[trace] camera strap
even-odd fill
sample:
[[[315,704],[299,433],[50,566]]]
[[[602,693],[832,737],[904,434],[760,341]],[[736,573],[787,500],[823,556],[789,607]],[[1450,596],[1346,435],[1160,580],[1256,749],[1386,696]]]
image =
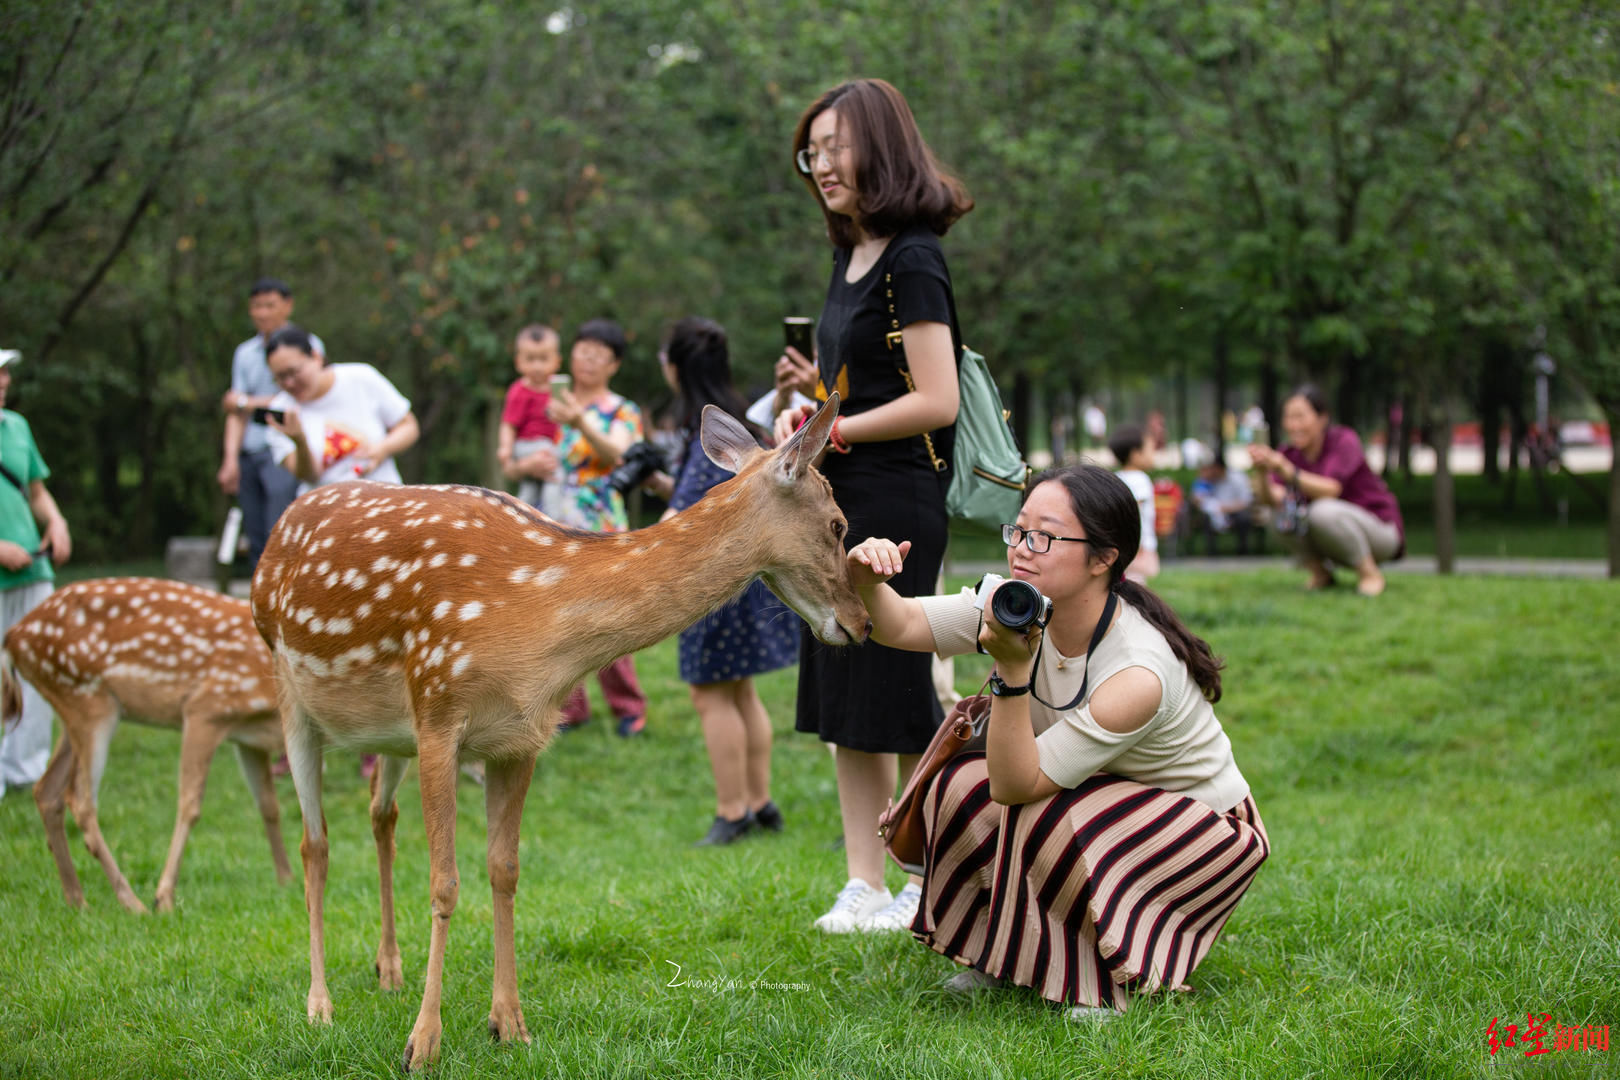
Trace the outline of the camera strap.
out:
[[[1031,675],[1031,695],[1040,703],[1059,712],[1066,712],[1076,706],[1085,698],[1089,681],[1089,661],[1111,624],[1115,613],[1118,601],[1118,593],[1110,588],[1105,606],[1096,626],[1087,649],[1082,681],[1079,691],[1070,702],[1062,706],[1057,706],[1043,700],[1034,687],[1035,677],[1041,671],[1040,654],[1044,649],[1045,635],[1043,631],[1041,644],[1038,648],[1034,670]]]

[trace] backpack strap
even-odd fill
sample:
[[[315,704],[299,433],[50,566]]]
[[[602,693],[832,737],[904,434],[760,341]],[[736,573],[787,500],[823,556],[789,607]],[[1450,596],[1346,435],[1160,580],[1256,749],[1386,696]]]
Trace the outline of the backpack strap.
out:
[[[887,347],[892,353],[897,347],[903,347],[902,329],[899,323],[895,307],[891,272],[886,271],[884,276],[886,306],[891,326],[884,336]],[[954,299],[954,288],[950,280],[948,265],[946,269],[947,297],[951,319],[950,329],[957,352],[957,362],[960,367],[962,346]],[[945,473],[950,466],[937,455],[930,432],[925,431],[922,435],[930,461],[936,473]],[[904,362],[903,358],[897,362],[897,367],[904,380],[909,392],[916,392],[916,387],[908,366]],[[894,243],[902,243],[898,237]]]

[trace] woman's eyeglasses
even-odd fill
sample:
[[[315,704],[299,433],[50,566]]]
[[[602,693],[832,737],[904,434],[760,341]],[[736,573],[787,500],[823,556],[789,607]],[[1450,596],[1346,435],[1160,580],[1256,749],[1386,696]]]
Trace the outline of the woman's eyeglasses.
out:
[[[1092,543],[1088,538],[1079,538],[1058,536],[1042,530],[1027,530],[1015,524],[1003,524],[1001,528],[1001,538],[1010,549],[1023,543],[1031,553],[1045,553],[1049,551],[1053,541]]]
[[[824,160],[829,166],[836,167],[839,158],[848,147],[844,145],[821,147],[807,147],[798,151],[794,158],[800,172],[809,176],[819,162]]]

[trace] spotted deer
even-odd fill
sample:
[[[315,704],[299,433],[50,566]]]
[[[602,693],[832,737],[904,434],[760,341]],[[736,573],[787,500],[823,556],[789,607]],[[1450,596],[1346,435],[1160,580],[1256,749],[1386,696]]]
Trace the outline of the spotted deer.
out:
[[[710,459],[737,474],[690,508],[648,529],[611,536],[561,527],[510,496],[472,487],[406,487],[355,482],[318,489],[301,497],[277,523],[257,569],[252,592],[254,618],[274,657],[289,757],[305,826],[301,845],[310,928],[309,1019],[329,1023],[333,1008],[325,978],[323,907],[329,848],[322,808],[320,755],[330,745],[384,755],[373,778],[370,814],[379,863],[382,929],[375,964],[383,990],[404,984],[391,896],[397,790],[410,756],[417,756],[430,866],[431,934],[424,995],[403,1056],[407,1069],[437,1060],[441,1036],[440,1001],[447,933],[459,892],[454,846],[458,758],[486,762],[487,864],[493,895],[493,983],[489,1030],[497,1040],[529,1040],[517,994],[513,923],[520,817],[536,758],[554,734],[563,700],[584,674],[677,632],[760,578],[803,617],[820,640],[839,645],[865,640],[868,615],[846,576],[843,540],[847,525],[813,460],[825,445],[838,407],[837,396],[776,451],[762,451],[739,423],[711,405],[703,415],[701,445]]]
[[[72,812],[88,848],[101,864],[120,902],[133,912],[147,911],[120,869],[97,823],[98,796],[113,733],[121,718],[181,730],[178,810],[173,833],[154,902],[160,911],[172,909],[179,868],[189,834],[198,819],[211,760],[223,740],[234,742],[242,772],[258,804],[280,883],[291,881],[270,769],[271,756],[281,753],[282,739],[269,653],[254,630],[247,602],[170,580],[113,578],[75,583],[53,593],[4,635],[7,663],[0,663],[5,717],[13,721],[22,709],[17,674],[34,687],[59,716],[64,731],[34,792],[68,904],[81,907],[86,901],[70,855],[64,823],[64,806]]]

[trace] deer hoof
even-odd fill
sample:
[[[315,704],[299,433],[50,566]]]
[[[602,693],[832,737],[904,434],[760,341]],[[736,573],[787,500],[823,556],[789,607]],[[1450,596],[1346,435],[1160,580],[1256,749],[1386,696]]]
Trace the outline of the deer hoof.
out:
[[[392,957],[386,957],[379,954],[374,966],[378,979],[379,989],[383,991],[397,991],[404,987],[402,960],[401,955],[396,952]]]
[[[149,914],[148,908],[132,892],[127,895],[120,896],[120,901],[127,910],[134,914],[143,916]]]
[[[309,997],[307,1003],[307,1018],[311,1024],[331,1025],[333,1017],[333,1004],[329,996],[325,994],[318,995],[313,993]]]
[[[175,906],[173,893],[160,891],[155,897],[154,904],[156,911],[161,914],[172,914]]]
[[[526,1029],[520,1007],[515,1005],[508,1007],[497,1006],[493,1008],[489,1018],[488,1025],[491,1039],[502,1044],[516,1040],[526,1044],[531,1042],[530,1036]]]
[[[427,1032],[419,1028],[412,1033],[405,1047],[402,1063],[403,1070],[408,1073],[437,1062],[439,1054],[440,1031]]]

